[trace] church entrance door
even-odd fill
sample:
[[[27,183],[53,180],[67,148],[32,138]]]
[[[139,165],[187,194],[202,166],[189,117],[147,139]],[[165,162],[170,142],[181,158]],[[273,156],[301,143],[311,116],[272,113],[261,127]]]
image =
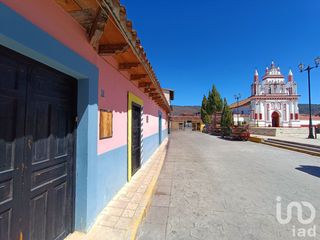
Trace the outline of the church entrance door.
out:
[[[280,125],[280,116],[278,112],[273,112],[272,115],[272,127],[279,127]]]

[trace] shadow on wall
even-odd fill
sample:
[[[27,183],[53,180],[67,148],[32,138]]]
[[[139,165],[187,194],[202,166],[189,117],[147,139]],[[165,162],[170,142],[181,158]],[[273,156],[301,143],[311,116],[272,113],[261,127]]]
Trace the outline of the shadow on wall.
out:
[[[298,167],[295,169],[311,175],[317,177],[319,177],[320,179],[320,167],[318,166],[314,166],[300,165],[300,167]]]
[[[127,113],[128,109],[128,92],[130,92],[142,99],[144,103],[144,114],[153,116],[158,118],[158,110],[162,109],[150,98],[140,89],[128,80],[129,76],[128,74],[120,73],[118,69],[115,67],[117,64],[113,59],[107,58],[108,62],[104,59],[100,58],[97,61],[97,65],[99,69],[99,85],[97,89],[99,89],[99,97],[98,101],[99,109],[108,109],[120,114],[123,113]],[[101,95],[101,91],[105,92],[104,93],[103,98]]]

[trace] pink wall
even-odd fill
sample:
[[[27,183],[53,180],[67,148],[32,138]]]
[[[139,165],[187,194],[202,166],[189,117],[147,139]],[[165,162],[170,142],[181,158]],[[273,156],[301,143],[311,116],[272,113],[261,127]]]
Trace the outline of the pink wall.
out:
[[[102,140],[98,140],[98,155],[127,144],[127,96],[128,90],[144,100],[144,120],[143,129],[144,137],[147,137],[158,132],[158,110],[162,111],[163,118],[162,127],[164,131],[167,127],[166,114],[149,98],[129,81],[127,73],[119,72],[116,68],[116,61],[111,57],[104,59],[98,56],[87,40],[86,33],[82,27],[57,4],[52,0],[30,0],[26,1],[16,0],[0,0],[5,4],[14,10],[47,33],[72,50],[99,68],[99,89],[97,89],[99,98],[99,109],[107,109],[113,111],[113,138]],[[105,90],[105,98],[100,97],[100,89]],[[149,122],[146,124],[146,115],[149,115]]]
[[[97,57],[96,53],[89,43],[86,36],[85,31],[80,25],[53,0],[29,0],[25,1],[17,0],[0,0],[5,4],[15,11],[59,41],[69,48],[76,52],[83,57],[95,65]]]
[[[106,60],[100,58],[98,61],[98,65],[100,70],[99,83],[99,89],[103,89],[105,92],[105,98],[99,98],[99,109],[113,110],[113,137],[108,139],[99,140],[98,149],[98,155],[124,145],[127,144],[127,95],[129,91],[141,98],[144,102],[144,107],[143,138],[158,133],[158,111],[162,110],[148,97],[128,80],[126,74],[121,73],[113,66],[115,65],[113,59],[109,58],[107,59],[108,63],[106,63]],[[163,118],[163,129],[166,129],[166,120]],[[149,120],[147,124],[146,120],[146,116],[149,115]],[[166,114],[162,111],[163,117],[166,118]]]

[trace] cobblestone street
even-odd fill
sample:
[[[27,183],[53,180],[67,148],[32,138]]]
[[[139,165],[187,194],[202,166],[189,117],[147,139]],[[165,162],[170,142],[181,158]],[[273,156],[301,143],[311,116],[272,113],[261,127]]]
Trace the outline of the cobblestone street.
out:
[[[169,151],[159,179],[158,186],[149,211],[138,233],[138,239],[168,239],[218,239],[267,239],[298,239],[292,235],[300,228],[308,229],[316,225],[316,239],[320,236],[320,219],[318,214],[311,225],[303,225],[298,222],[295,209],[290,224],[282,225],[276,219],[276,200],[278,196],[282,198],[282,212],[286,214],[286,207],[292,201],[309,201],[319,212],[320,206],[319,190],[320,178],[320,158],[259,144],[248,142],[226,141],[214,136],[188,131],[181,131],[172,133],[169,145]],[[310,217],[310,210],[304,212],[304,218]]]

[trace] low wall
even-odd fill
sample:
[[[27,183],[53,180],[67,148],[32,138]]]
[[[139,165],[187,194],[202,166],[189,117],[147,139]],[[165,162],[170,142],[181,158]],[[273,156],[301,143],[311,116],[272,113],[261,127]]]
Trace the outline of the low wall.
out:
[[[249,132],[254,135],[274,136],[286,136],[303,135],[307,135],[309,130],[307,129],[309,128],[300,127],[302,128],[285,128],[261,127],[250,127]]]
[[[256,127],[250,127],[249,132],[250,130],[250,134],[257,135],[272,136],[276,136],[276,128],[272,128]]]

